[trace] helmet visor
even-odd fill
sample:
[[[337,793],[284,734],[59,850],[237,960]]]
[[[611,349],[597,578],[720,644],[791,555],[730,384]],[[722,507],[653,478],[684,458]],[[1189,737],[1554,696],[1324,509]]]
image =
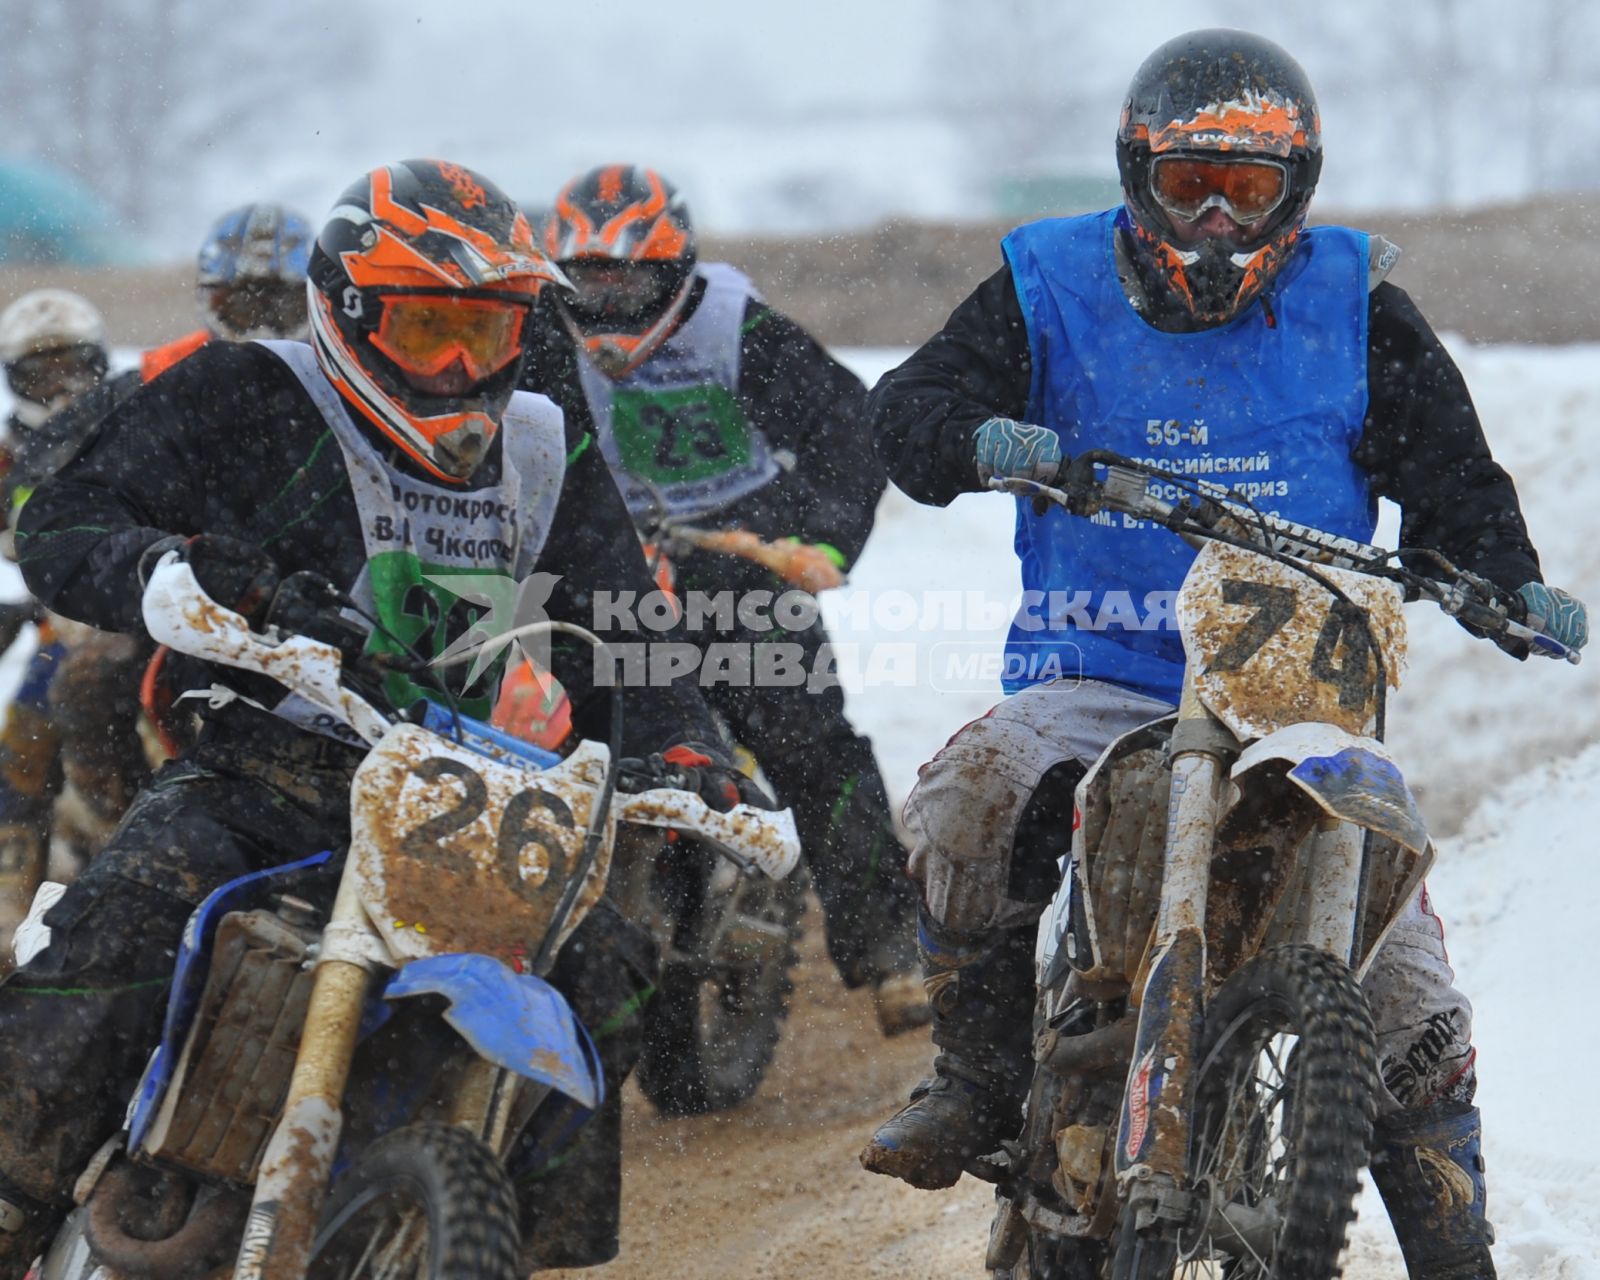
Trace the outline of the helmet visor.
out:
[[[585,259],[579,258],[561,264],[574,290],[566,299],[567,308],[581,319],[588,321],[633,321],[653,317],[669,303],[684,274],[683,266],[676,262],[624,262],[607,259]]]
[[[1270,160],[1218,160],[1179,155],[1156,156],[1149,172],[1152,196],[1164,211],[1186,223],[1197,219],[1210,208],[1219,207],[1240,225],[1250,225],[1267,217],[1285,201],[1289,186],[1287,168],[1281,162]]]
[[[106,353],[101,347],[90,344],[77,344],[50,351],[38,352],[22,356],[5,367],[6,380],[12,393],[19,398],[46,405],[67,401],[93,388],[105,377],[108,367]]]
[[[531,308],[528,303],[475,298],[407,295],[381,295],[382,316],[378,330],[371,338],[373,345],[398,366],[409,379],[434,379],[459,362],[472,384],[487,379],[514,361],[521,354],[524,323]]]

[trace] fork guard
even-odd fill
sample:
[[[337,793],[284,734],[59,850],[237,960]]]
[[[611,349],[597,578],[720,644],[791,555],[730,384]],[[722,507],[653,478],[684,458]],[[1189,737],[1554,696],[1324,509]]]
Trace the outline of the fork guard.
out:
[[[1233,801],[1219,822],[1219,837],[1229,831],[1236,812],[1251,825],[1240,801],[1248,797],[1259,807],[1272,791],[1299,797],[1301,805],[1371,833],[1366,854],[1367,878],[1355,968],[1358,978],[1362,976],[1434,861],[1435,850],[1415,800],[1397,766],[1379,741],[1320,723],[1301,723],[1278,731],[1255,742],[1241,754],[1230,774],[1235,785]],[[1283,940],[1281,919],[1271,926],[1262,946]],[[1219,855],[1224,855],[1225,840],[1219,838]]]
[[[560,992],[536,975],[517,974],[493,957],[471,954],[455,954],[415,960],[405,966],[382,992],[385,1000],[394,1000],[429,994],[440,995],[450,1002],[443,1019],[484,1059],[514,1073],[546,1085],[593,1112],[606,1097],[603,1074],[593,1041]]]
[[[1231,778],[1243,791],[1247,774],[1271,761],[1288,762],[1287,777],[1331,816],[1375,832],[1418,855],[1428,854],[1432,844],[1415,800],[1397,766],[1379,742],[1322,723],[1303,723],[1286,727],[1256,741],[1242,753],[1231,771]]]

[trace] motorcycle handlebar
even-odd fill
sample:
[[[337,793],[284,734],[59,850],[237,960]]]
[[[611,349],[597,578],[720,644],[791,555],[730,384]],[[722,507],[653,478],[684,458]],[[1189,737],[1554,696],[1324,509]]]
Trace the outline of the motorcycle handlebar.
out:
[[[1263,512],[1212,487],[1109,451],[1095,450],[1062,461],[1053,485],[1021,478],[993,477],[987,487],[1063,508],[1071,514],[1087,517],[1105,509],[1161,525],[1197,547],[1209,540],[1224,540],[1276,557],[1387,578],[1430,600],[1465,626],[1499,643],[1525,644],[1532,652],[1578,664],[1582,654],[1527,624],[1521,599],[1503,597],[1493,584],[1430,552],[1445,574],[1439,578],[1393,564],[1395,553]],[[1167,502],[1149,490],[1152,478],[1177,482],[1189,492],[1177,502]]]

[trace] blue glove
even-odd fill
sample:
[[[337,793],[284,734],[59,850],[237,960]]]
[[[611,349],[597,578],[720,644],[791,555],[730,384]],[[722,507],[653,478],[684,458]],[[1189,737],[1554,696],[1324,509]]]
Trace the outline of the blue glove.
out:
[[[1058,439],[1055,433],[1047,428],[1003,418],[991,418],[981,425],[975,436],[975,461],[978,478],[985,483],[992,477],[1025,479],[1047,484],[1055,481],[1063,459]]]
[[[1582,650],[1589,636],[1586,607],[1579,599],[1563,591],[1537,582],[1530,582],[1521,587],[1517,592],[1527,607],[1527,623],[1571,650]]]

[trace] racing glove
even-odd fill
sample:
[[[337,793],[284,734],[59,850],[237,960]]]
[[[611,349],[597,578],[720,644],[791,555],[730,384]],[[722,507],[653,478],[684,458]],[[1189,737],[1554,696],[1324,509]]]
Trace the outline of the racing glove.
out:
[[[694,791],[712,809],[725,813],[741,803],[764,809],[775,809],[779,806],[755,781],[741,771],[720,749],[697,742],[686,742],[672,747],[662,753],[662,759],[683,773],[685,782],[684,789]]]
[[[1028,480],[1048,484],[1055,480],[1062,463],[1062,455],[1057,434],[1047,428],[998,417],[989,419],[980,426],[974,438],[975,460],[978,479],[985,484],[993,477]]]
[[[271,556],[257,545],[225,535],[202,534],[187,538],[175,536],[159,540],[144,551],[139,560],[138,574],[141,587],[145,586],[158,561],[170,550],[177,550],[190,567],[200,588],[216,603],[243,616],[254,629],[260,624],[279,584],[279,570]]]
[[[1537,582],[1530,582],[1519,588],[1518,593],[1527,610],[1527,622],[1569,649],[1580,650],[1585,646],[1589,634],[1586,608],[1580,600],[1566,592]]]
[[[316,571],[302,570],[283,578],[264,614],[264,624],[274,626],[283,631],[307,636],[339,649],[346,665],[351,666],[363,657],[368,637],[367,628],[343,615],[341,604],[342,594],[335,584]]]

